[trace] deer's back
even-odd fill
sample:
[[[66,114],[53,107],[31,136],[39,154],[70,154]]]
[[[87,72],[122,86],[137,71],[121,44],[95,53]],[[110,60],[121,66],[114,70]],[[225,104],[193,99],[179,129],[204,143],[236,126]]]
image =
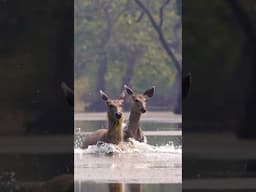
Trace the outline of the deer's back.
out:
[[[94,145],[99,141],[107,142],[107,137],[106,137],[108,130],[109,129],[100,129],[91,134],[86,136],[85,138],[85,142],[83,144],[83,148],[87,148],[90,145]]]

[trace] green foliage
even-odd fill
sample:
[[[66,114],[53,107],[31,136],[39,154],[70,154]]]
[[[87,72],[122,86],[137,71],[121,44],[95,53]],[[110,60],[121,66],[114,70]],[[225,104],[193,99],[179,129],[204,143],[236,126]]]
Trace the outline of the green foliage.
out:
[[[153,85],[157,87],[157,90],[156,95],[163,96],[167,94],[166,89],[172,86],[174,82],[174,78],[175,74],[169,68],[165,63],[160,63],[160,64],[148,61],[150,62],[146,63],[140,63],[137,65],[135,70],[136,72],[134,77],[132,83],[138,92],[142,92],[147,88],[152,86]]]
[[[79,92],[80,98],[76,98],[76,102],[87,103],[97,102],[99,98],[92,93],[97,91],[98,76],[103,75],[105,80],[106,88],[112,95],[116,95],[120,93],[122,85],[122,78],[126,75],[129,65],[134,65],[134,73],[131,73],[131,81],[126,83],[134,87],[139,91],[144,91],[148,86],[157,85],[157,94],[166,98],[170,92],[169,92],[174,84],[176,70],[172,68],[172,60],[165,52],[159,41],[158,36],[145,14],[138,22],[138,19],[141,14],[141,10],[133,0],[108,0],[104,1],[96,0],[75,0],[75,81],[79,90],[74,91]],[[173,44],[174,53],[181,55],[181,17],[177,13],[177,8],[176,1],[171,1],[166,7],[164,13],[164,22],[162,28],[168,43]],[[163,1],[142,1],[149,9],[154,18],[159,22],[159,9]],[[99,74],[98,71],[101,66],[103,61],[107,64],[107,71],[103,74]],[[78,85],[85,76],[89,86]],[[103,60],[104,53],[108,59]],[[89,96],[94,95],[94,97]]]

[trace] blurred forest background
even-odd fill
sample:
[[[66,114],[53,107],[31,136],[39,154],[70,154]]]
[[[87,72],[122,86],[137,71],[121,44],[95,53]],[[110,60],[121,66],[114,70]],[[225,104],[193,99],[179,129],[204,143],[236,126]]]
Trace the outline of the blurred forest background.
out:
[[[184,126],[187,130],[196,131],[194,130],[207,131],[211,130],[224,131],[240,128],[247,132],[248,130],[248,135],[256,135],[256,129],[251,124],[255,124],[254,116],[256,103],[255,101],[256,55],[256,4],[254,0],[229,0],[211,1],[199,0],[193,1],[187,0],[183,0],[183,38],[183,70],[192,72],[193,79],[191,92],[189,98],[184,102],[183,109],[183,117],[185,117]]]
[[[53,133],[68,132],[73,134],[73,113],[71,108],[67,105],[60,85],[63,80],[73,89],[73,79],[74,30],[73,26],[74,20],[74,9],[72,0],[64,0],[60,2],[56,0],[48,0],[42,1],[26,0],[26,4],[22,1],[0,1],[0,75],[1,79],[0,84],[1,89],[0,100],[0,135],[10,134],[41,133]]]
[[[123,89],[123,85],[126,84],[134,88],[137,92],[141,93],[148,88],[154,85],[156,86],[156,91],[155,95],[150,102],[150,110],[170,110],[181,114],[181,73],[182,51],[182,32],[181,9],[181,0],[103,0],[75,0],[75,45],[75,61],[74,65],[75,91],[75,112],[94,111],[106,110],[99,95],[99,89],[105,90],[110,96],[117,97]]]
[[[166,52],[159,39],[158,33],[146,15],[134,0],[127,1],[117,0],[107,1],[92,0],[75,0],[75,19],[73,16],[74,9],[72,0],[63,0],[60,6],[58,1],[45,1],[41,4],[35,1],[27,0],[28,4],[18,1],[1,1],[0,14],[1,37],[0,50],[0,85],[2,90],[0,96],[0,121],[1,133],[13,132],[23,134],[29,129],[47,131],[63,131],[69,124],[62,119],[69,119],[73,124],[73,119],[68,111],[67,118],[63,118],[63,114],[71,108],[67,105],[60,86],[61,81],[66,81],[69,86],[73,87],[73,36],[75,41],[75,75],[76,111],[92,110],[89,107],[99,99],[97,86],[108,91],[110,95],[117,96],[120,91],[125,74],[129,74],[128,67],[135,65],[131,73],[125,81],[139,92],[152,85],[156,85],[156,94],[148,104],[173,110],[179,89],[175,86],[176,70],[173,59]],[[255,100],[254,93],[255,66],[256,26],[256,15],[255,0],[228,0],[214,1],[196,0],[196,4],[189,0],[182,0],[182,30],[181,26],[181,1],[171,0],[164,8],[164,14],[162,27],[165,37],[180,63],[181,61],[181,43],[183,51],[183,72],[192,72],[193,78],[191,93],[185,102],[183,109],[183,116],[192,115],[185,117],[186,122],[191,124],[191,129],[199,128],[204,129],[204,122],[210,123],[217,129],[231,127],[245,115],[247,105],[252,112],[248,112],[254,121]],[[141,0],[151,13],[155,21],[159,24],[159,12],[163,1]],[[97,85],[98,79],[103,78],[99,74],[100,62],[105,63],[105,74],[103,83]],[[105,46],[100,46],[104,41],[108,24],[107,19],[111,24],[110,37]],[[75,20],[75,32],[73,26],[73,19]],[[226,126],[217,126],[222,122]],[[103,108],[102,101],[97,101]],[[175,34],[176,24],[178,30]],[[107,63],[103,62],[107,57]],[[74,132],[71,126],[70,132]]]

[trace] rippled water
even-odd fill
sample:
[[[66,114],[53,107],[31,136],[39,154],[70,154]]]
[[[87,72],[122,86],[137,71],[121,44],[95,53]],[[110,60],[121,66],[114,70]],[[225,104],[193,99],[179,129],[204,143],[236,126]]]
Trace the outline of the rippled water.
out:
[[[76,123],[83,128],[77,130],[75,137],[75,187],[75,191],[109,191],[109,183],[114,183],[125,184],[126,191],[131,191],[129,185],[132,183],[137,183],[139,187],[144,189],[142,191],[156,191],[166,192],[168,191],[181,192],[182,173],[182,158],[181,135],[169,134],[171,135],[165,135],[160,131],[170,131],[167,133],[171,133],[177,131],[177,126],[174,126],[167,123],[145,123],[142,127],[148,127],[151,132],[148,136],[147,134],[148,144],[142,143],[132,140],[128,142],[117,145],[103,143],[96,145],[89,146],[89,148],[83,150],[78,147],[84,138],[85,140],[87,135],[83,133],[88,125],[94,124],[95,127],[100,126],[98,121],[96,125],[92,122],[80,122]],[[89,131],[93,131],[95,129],[90,128]],[[97,182],[97,185],[92,184]]]
[[[85,151],[81,150],[75,150],[75,181],[98,182],[103,183],[114,182],[137,183],[181,183],[181,149],[176,149],[171,146],[164,146],[156,147],[147,145],[136,148],[121,150],[121,152],[119,147],[108,145],[101,147],[93,146]]]

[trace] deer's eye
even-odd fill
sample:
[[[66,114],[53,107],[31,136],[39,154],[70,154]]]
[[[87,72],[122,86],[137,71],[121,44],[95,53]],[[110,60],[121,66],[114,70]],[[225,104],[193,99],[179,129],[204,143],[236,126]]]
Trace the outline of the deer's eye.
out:
[[[137,99],[134,101],[138,103],[140,101]]]

